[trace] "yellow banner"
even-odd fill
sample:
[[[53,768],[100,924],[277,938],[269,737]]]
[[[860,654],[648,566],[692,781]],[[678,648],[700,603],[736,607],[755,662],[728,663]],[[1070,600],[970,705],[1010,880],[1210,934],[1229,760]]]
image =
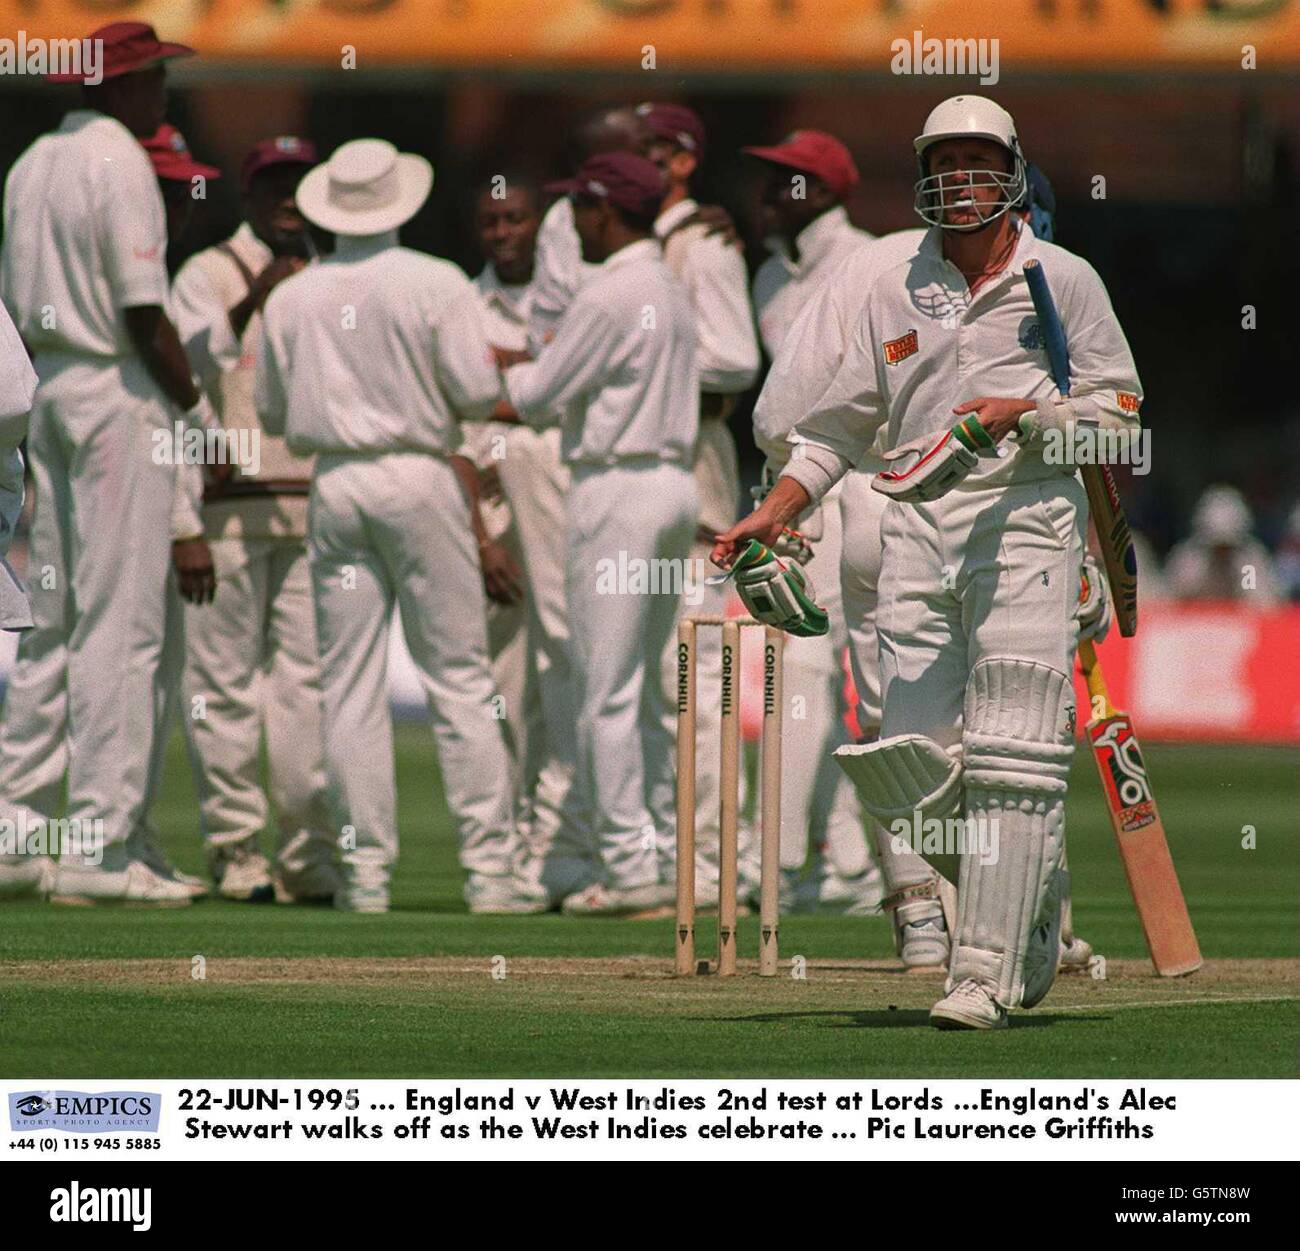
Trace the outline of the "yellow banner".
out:
[[[405,65],[642,70],[856,69],[881,74],[974,74],[988,85],[1021,71],[1054,68],[1099,71],[1188,68],[1228,72],[1273,71],[1300,66],[1300,0],[925,0],[0,0],[0,37],[13,42],[7,58],[0,43],[0,73],[14,73],[15,53],[35,40],[81,36],[112,20],[150,20],[163,37],[193,43],[205,56],[226,62],[276,61],[357,68]]]

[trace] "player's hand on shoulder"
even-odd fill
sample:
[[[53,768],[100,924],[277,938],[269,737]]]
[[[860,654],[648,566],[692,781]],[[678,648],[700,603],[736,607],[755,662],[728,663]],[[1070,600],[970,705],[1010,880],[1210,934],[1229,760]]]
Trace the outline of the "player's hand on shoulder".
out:
[[[706,227],[706,237],[716,235],[721,237],[722,242],[729,245],[742,246],[739,231],[729,211],[721,205],[710,204],[699,206],[687,221],[686,225],[701,224]]]

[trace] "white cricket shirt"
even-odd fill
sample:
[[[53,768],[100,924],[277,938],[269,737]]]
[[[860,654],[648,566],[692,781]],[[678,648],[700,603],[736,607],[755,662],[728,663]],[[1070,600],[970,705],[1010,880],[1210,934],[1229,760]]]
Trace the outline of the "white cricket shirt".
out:
[[[144,148],[119,121],[97,112],[81,109],[66,114],[58,130],[37,139],[15,163],[6,181],[3,252],[0,256],[0,290],[23,338],[36,356],[49,351],[112,359],[135,354],[121,311],[130,307],[165,306],[168,293],[165,213],[156,177]]]
[[[1136,423],[1142,392],[1132,355],[1099,276],[1085,260],[1020,228],[1014,254],[1006,267],[971,296],[964,276],[943,255],[940,229],[931,227],[914,255],[889,265],[876,276],[840,370],[822,398],[795,426],[794,441],[803,444],[784,471],[817,498],[865,455],[882,426],[886,450],[925,436],[938,436],[957,423],[954,406],[983,396],[1034,399],[1056,396],[1041,332],[1022,268],[1026,260],[1038,258],[1044,269],[1067,336],[1071,367],[1071,396],[1116,419]],[[1020,446],[1003,439],[998,456],[986,459],[957,489],[972,490],[1074,473],[1071,465],[1047,463],[1040,439]]]
[[[697,360],[701,389],[709,393],[734,394],[745,391],[757,377],[760,360],[744,260],[738,248],[724,242],[720,234],[710,235],[703,224],[683,225],[699,208],[689,196],[661,214],[654,224],[655,235],[663,242],[665,264],[686,290],[694,315],[698,341]]]
[[[536,360],[511,367],[505,374],[508,399],[521,418],[536,426],[562,425],[562,458],[572,464],[609,464],[646,458],[692,464],[699,422],[699,378],[696,360],[697,344],[693,313],[685,292],[666,267],[657,239],[642,239],[623,248],[597,267],[597,273],[581,287],[557,328],[555,336]]]
[[[836,206],[815,219],[795,237],[799,260],[792,260],[782,240],[774,240],[769,243],[773,253],[756,271],[753,286],[753,298],[763,345],[769,356],[775,358],[786,335],[805,306],[825,283],[831,280],[841,262],[874,236],[853,226],[843,206]]]
[[[555,202],[546,213],[536,236],[532,301],[530,306],[529,327],[532,349],[535,355],[556,332],[560,319],[583,284],[601,267],[581,260],[581,244],[574,223],[572,202],[565,196]]]
[[[487,418],[503,392],[484,327],[478,292],[454,263],[398,246],[396,230],[379,235],[338,238],[336,252],[276,286],[265,306],[255,388],[256,409],[266,432],[284,436],[294,454],[413,450],[447,455],[462,441],[458,420]]]
[[[754,408],[753,418],[756,444],[777,464],[784,464],[791,450],[788,438],[796,423],[814,407],[836,376],[864,310],[867,294],[875,275],[886,266],[914,253],[927,232],[923,229],[911,229],[880,237],[860,237],[856,246],[842,254],[783,337]],[[884,464],[870,453],[859,467],[874,473]]]

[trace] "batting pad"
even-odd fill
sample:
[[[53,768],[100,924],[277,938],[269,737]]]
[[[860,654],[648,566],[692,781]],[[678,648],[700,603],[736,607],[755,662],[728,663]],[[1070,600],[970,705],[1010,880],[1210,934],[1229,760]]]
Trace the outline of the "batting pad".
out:
[[[991,858],[969,853],[962,857],[956,934],[948,989],[971,977],[990,989],[1002,1007],[1032,1006],[1045,996],[1055,976],[1064,883],[1059,873],[1064,837],[1064,803],[1073,748],[1074,706],[1070,676],[1049,666],[1012,657],[980,660],[969,677],[965,698],[963,748],[967,819],[997,835],[997,854]]]
[[[903,820],[912,828],[931,818],[945,819],[959,812],[963,767],[938,744],[923,735],[908,734],[864,744],[843,746],[835,751],[834,758],[852,782],[864,809],[884,827],[879,842],[886,845],[881,861],[887,861],[894,820]],[[955,854],[925,852],[913,842],[914,849],[940,875],[955,884],[960,861]],[[896,891],[902,883],[885,869],[891,891]]]

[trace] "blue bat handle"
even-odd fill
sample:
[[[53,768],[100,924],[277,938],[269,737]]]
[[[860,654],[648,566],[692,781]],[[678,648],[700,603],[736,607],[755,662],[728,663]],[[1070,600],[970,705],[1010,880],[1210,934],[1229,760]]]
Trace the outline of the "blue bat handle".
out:
[[[1048,284],[1045,272],[1041,264],[1034,259],[1025,263],[1023,270],[1044,339],[1053,378],[1061,395],[1069,396],[1070,365],[1065,333]]]

